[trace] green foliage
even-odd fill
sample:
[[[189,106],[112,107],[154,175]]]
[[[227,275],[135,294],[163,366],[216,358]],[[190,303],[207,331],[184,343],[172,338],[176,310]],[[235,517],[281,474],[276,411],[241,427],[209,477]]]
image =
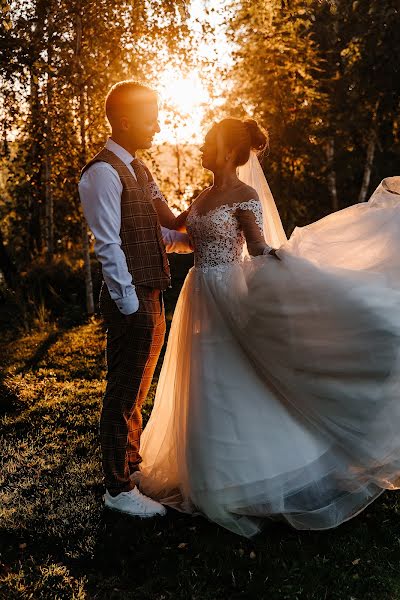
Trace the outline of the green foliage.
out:
[[[259,3],[248,0],[238,0],[233,4],[235,11],[230,24],[230,38],[236,49],[233,66],[227,76],[232,92],[224,109],[240,116],[244,114],[254,116],[271,131],[271,151],[265,162],[266,170],[288,231],[296,224],[305,224],[331,211],[334,206],[327,178],[333,174],[340,206],[356,203],[365,169],[367,147],[372,138],[376,139],[379,153],[375,155],[369,191],[384,177],[395,174],[400,154],[398,118],[400,103],[400,70],[397,56],[400,50],[400,13],[397,2],[372,3],[367,0],[352,3],[345,0],[293,0],[286,2],[275,0]],[[334,149],[333,163],[329,164],[326,148],[330,142]]]
[[[80,313],[84,314],[84,306],[85,290],[82,269],[73,264],[65,258],[59,258],[49,263],[42,261],[37,261],[30,265],[29,271],[27,272],[22,281],[22,287],[32,306],[38,306],[42,301],[53,318],[59,317],[63,315],[67,306],[76,305]]]
[[[181,56],[187,52],[188,41],[185,2],[130,2],[126,0],[52,1],[35,0],[29,3],[18,0],[2,8],[6,16],[0,29],[0,49],[4,51],[0,60],[0,77],[4,87],[1,116],[4,134],[3,161],[9,171],[6,186],[8,203],[2,226],[9,250],[21,270],[26,269],[32,259],[46,250],[50,258],[55,254],[82,247],[81,230],[82,217],[77,190],[80,169],[100,148],[108,132],[104,116],[104,98],[111,85],[119,80],[129,78],[151,79],[155,73],[155,56],[158,69],[162,60],[168,61],[168,52],[180,51]],[[15,137],[10,151],[9,132]]]
[[[232,68],[220,72],[211,48],[218,43],[212,24],[217,8],[206,7],[206,18],[196,22],[197,34],[189,31],[187,2],[109,0],[13,1],[1,3],[0,36],[0,75],[2,86],[0,109],[2,129],[1,159],[4,174],[1,179],[0,225],[7,249],[20,271],[28,269],[31,261],[47,251],[48,259],[61,253],[82,254],[82,215],[77,194],[79,170],[101,145],[108,132],[103,113],[104,96],[112,83],[129,76],[155,81],[164,65],[193,66],[193,35],[208,41],[210,54],[201,61],[201,75],[211,90],[217,79],[225,75],[225,104],[210,109],[209,120],[229,114],[254,116],[271,131],[271,151],[263,163],[288,232],[337,208],[356,202],[364,180],[369,193],[383,177],[397,173],[400,155],[400,70],[398,58],[400,50],[400,12],[397,0],[371,4],[370,0],[265,0],[234,0],[220,9],[233,50]],[[157,173],[169,199],[180,206],[192,192],[207,183],[203,173],[193,166],[196,152],[176,142],[174,163],[169,172]],[[149,156],[158,161],[157,148]]]
[[[51,323],[57,322],[61,326],[71,325],[83,322],[86,318],[85,303],[85,282],[81,259],[70,253],[67,255],[58,255],[52,262],[48,262],[42,257],[38,257],[30,264],[28,269],[18,275],[18,286],[16,290],[12,290],[3,283],[0,283],[0,331],[2,337],[15,334],[16,331],[28,332],[33,328],[47,329]],[[98,298],[101,281],[100,273],[97,261],[93,257],[92,266],[92,271],[94,275],[94,297]]]

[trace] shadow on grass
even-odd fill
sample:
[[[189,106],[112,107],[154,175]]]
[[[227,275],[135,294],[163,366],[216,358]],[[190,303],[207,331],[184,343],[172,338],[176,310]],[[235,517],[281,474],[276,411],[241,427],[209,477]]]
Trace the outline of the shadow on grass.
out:
[[[51,347],[62,337],[66,330],[62,329],[58,329],[54,331],[51,331],[43,341],[39,345],[32,356],[28,358],[25,362],[16,372],[18,374],[26,374],[29,370],[33,370],[37,368],[39,364],[45,357],[48,353]]]
[[[0,405],[0,417],[4,416],[7,414],[14,414],[18,411],[20,404],[17,394],[6,385],[5,378],[0,378],[0,396],[1,400]]]
[[[20,366],[14,371],[15,375],[23,375],[27,373],[31,370],[35,370],[48,353],[50,349],[62,336],[65,331],[64,329],[58,329],[49,332],[44,340],[36,348],[33,355],[23,360],[22,365]],[[0,375],[0,396],[1,400],[0,405],[0,417],[15,414],[21,407],[21,403],[15,391],[9,387],[8,380],[9,379],[8,375]]]

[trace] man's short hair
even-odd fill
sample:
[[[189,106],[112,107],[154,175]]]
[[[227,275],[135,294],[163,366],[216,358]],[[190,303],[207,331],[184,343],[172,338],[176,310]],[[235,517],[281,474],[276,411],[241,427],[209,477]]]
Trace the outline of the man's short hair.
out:
[[[109,121],[116,114],[123,112],[125,108],[130,108],[136,104],[152,102],[158,102],[158,95],[156,91],[146,85],[134,80],[126,80],[117,83],[110,88],[105,101],[105,109],[106,115]]]

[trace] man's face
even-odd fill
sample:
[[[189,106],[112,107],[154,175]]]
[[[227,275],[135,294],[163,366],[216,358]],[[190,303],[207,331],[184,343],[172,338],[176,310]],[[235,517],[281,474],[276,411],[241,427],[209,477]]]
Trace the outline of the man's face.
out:
[[[128,140],[131,146],[137,149],[148,149],[151,147],[154,135],[160,131],[158,119],[158,105],[156,101],[136,103],[126,110],[126,114],[121,119],[121,125]]]

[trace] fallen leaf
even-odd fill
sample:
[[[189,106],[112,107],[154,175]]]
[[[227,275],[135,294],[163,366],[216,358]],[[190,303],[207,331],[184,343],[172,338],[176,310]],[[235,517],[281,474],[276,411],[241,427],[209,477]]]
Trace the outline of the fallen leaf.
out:
[[[188,545],[187,543],[181,543],[178,545],[178,549],[186,549]]]
[[[355,565],[359,564],[361,559],[359,558],[358,558],[352,561],[353,566],[354,565]]]

